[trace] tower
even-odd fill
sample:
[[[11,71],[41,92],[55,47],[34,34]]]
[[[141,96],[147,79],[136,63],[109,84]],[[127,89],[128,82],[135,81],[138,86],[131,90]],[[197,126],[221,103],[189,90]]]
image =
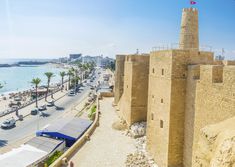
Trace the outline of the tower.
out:
[[[191,8],[188,9],[183,9],[180,40],[180,49],[166,50],[154,51],[150,53],[149,80],[148,101],[147,124],[147,150],[153,157],[155,162],[161,167],[181,167],[184,165],[184,147],[185,125],[185,113],[189,111],[184,109],[187,101],[186,93],[187,83],[188,65],[195,64],[213,64],[213,53],[207,52],[199,51],[198,24],[198,10]],[[185,153],[188,153],[189,145],[186,145],[187,149]]]
[[[125,57],[127,56],[123,55],[116,55],[116,63],[115,67],[116,65],[115,76],[115,89],[114,104],[117,105],[123,93],[124,77],[124,71]]]
[[[194,8],[184,8],[182,14],[181,27],[180,40],[179,45],[180,49],[191,49],[198,50],[199,48],[199,38],[198,21],[198,10]]]

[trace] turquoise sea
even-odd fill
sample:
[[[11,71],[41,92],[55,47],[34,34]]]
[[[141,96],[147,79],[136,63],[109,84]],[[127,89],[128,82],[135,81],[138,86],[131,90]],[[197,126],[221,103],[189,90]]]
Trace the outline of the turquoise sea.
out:
[[[3,86],[2,90],[1,88],[0,90],[0,94],[5,93],[18,91],[32,88],[31,80],[34,78],[39,77],[42,81],[42,85],[46,85],[47,81],[47,79],[45,75],[43,74],[46,72],[53,72],[55,75],[55,77],[53,77],[51,82],[54,83],[56,83],[61,82],[61,78],[59,75],[60,71],[61,71],[65,70],[61,68],[57,68],[53,65],[52,65],[48,64],[50,65],[34,66],[30,66],[14,67],[0,68],[0,82]]]

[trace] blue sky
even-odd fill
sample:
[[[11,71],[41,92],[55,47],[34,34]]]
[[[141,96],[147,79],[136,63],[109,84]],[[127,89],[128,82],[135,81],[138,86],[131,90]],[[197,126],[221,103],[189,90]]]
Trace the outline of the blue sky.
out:
[[[124,54],[135,53],[137,48],[142,52],[150,52],[152,47],[167,44],[178,43],[182,8],[190,7],[189,0],[0,0],[0,58],[53,58],[65,56],[71,53],[82,53],[86,55],[98,55],[102,54],[113,58],[115,54]],[[212,47],[216,54],[219,54],[223,48],[225,49],[226,57],[230,59],[235,59],[235,0],[197,0],[195,7],[199,9],[200,33],[200,45],[207,45]]]

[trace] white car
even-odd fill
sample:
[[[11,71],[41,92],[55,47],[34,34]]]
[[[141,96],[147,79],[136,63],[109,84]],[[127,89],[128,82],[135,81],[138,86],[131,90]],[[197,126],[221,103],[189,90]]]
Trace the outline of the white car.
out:
[[[50,107],[54,106],[54,101],[52,100],[53,101],[48,101],[47,104],[48,107]]]
[[[47,110],[46,105],[41,105],[43,106],[40,106],[38,110],[41,111]]]
[[[75,93],[72,89],[68,94],[68,96],[75,96]]]
[[[1,128],[5,129],[10,128],[15,126],[16,121],[13,117],[11,118],[10,118],[6,120],[1,124]]]

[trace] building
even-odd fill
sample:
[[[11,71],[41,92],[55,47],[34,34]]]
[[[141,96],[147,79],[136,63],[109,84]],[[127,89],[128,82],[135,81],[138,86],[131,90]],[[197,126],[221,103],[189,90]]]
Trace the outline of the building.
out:
[[[196,153],[199,148],[198,143],[201,129],[210,124],[214,124],[235,116],[235,89],[234,85],[235,81],[235,62],[229,61],[224,61],[219,65],[193,65],[188,67],[188,74],[186,90],[186,96],[187,102],[185,105],[185,125],[184,148],[184,162],[185,166],[191,166],[195,167],[197,163]]]
[[[115,74],[115,84],[114,93],[115,91],[114,98],[114,105],[117,105],[123,93],[124,77],[124,69],[125,59],[125,55],[117,55],[116,58],[116,63],[115,67],[116,65]]]
[[[189,9],[183,9],[180,39],[179,49],[171,50],[155,51],[151,52],[150,57],[149,91],[147,132],[147,148],[151,155],[153,155],[154,159],[159,166],[164,167],[177,167],[183,166],[184,126],[186,95],[187,73],[188,71],[187,66],[193,64],[213,64],[213,53],[209,52],[203,52],[199,51],[198,30],[198,10],[191,8]]]
[[[61,63],[68,63],[69,59],[66,57],[62,57],[58,59],[58,62]]]
[[[135,122],[146,121],[147,117],[147,105],[148,91],[147,93],[148,87],[148,82],[149,60],[149,55],[145,54],[147,55],[136,55],[116,56],[118,57],[121,64],[117,67],[120,69],[116,73],[120,72],[115,82],[118,84],[116,90],[117,90],[116,99],[117,100],[120,98],[118,105],[119,110],[119,114],[122,119],[126,121],[126,122],[129,126]],[[122,74],[123,66],[122,68],[123,58],[125,58],[124,71],[124,78],[123,78],[123,72]],[[122,79],[125,79],[124,80],[122,86]],[[119,80],[120,78],[120,81],[116,81]]]
[[[159,167],[198,167],[196,153],[199,148],[198,144],[200,131],[201,129],[210,124],[214,124],[227,119],[235,115],[235,86],[235,61],[223,61],[214,59],[214,53],[210,51],[201,51],[199,47],[198,14],[198,10],[193,8],[183,9],[182,16],[180,37],[178,49],[153,50],[150,54],[149,62],[144,63],[139,56],[117,56],[116,62],[115,99],[114,104],[118,104],[119,114],[130,125],[136,121],[141,121],[147,115],[147,150],[152,156]],[[147,112],[144,111],[147,106]]]
[[[82,58],[82,54],[70,54],[69,56],[69,60],[72,61],[74,61],[80,58],[81,56]]]
[[[210,123],[215,123],[233,116],[235,112],[231,109],[235,107],[233,101],[234,97],[225,94],[232,91],[234,81],[233,76],[235,75],[234,71],[234,67],[232,62],[226,64],[214,65],[222,62],[214,61],[214,57],[212,52],[199,51],[198,20],[198,10],[191,8],[188,9],[183,9],[181,28],[179,49],[173,50],[153,51],[150,55],[149,90],[147,133],[147,148],[150,153],[158,165],[162,167],[179,167],[183,166],[187,167],[194,166],[195,151],[197,146],[199,130]],[[223,107],[219,107],[223,101],[225,97],[227,104],[224,102]],[[213,84],[213,80],[221,84]],[[223,112],[223,117],[219,113]]]

